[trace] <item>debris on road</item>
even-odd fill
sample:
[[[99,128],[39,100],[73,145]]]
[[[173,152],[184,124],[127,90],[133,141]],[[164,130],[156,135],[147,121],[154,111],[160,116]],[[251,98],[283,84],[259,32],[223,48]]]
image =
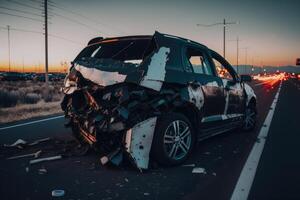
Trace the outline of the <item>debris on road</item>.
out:
[[[17,147],[22,149],[25,144],[26,146],[27,142],[26,141],[22,139],[18,139],[17,141],[12,144],[9,145],[5,144],[4,143],[4,147]]]
[[[32,146],[38,144],[42,142],[49,141],[51,138],[48,137],[48,138],[39,139],[27,145]]]
[[[61,197],[65,195],[65,191],[63,190],[53,190],[51,194],[52,194],[53,197]]]
[[[42,152],[40,149],[39,151],[38,151],[34,153],[21,155],[11,157],[7,158],[9,160],[21,158],[27,157],[31,157],[38,158]]]
[[[41,168],[38,170],[39,174],[46,174],[47,173],[47,169],[45,168]]]
[[[192,173],[199,173],[206,174],[206,170],[204,168],[196,167],[197,168],[193,168]]]
[[[56,156],[55,156],[43,158],[38,159],[30,160],[30,164],[35,164],[40,162],[49,161],[61,159],[63,157],[60,155]]]
[[[184,164],[186,165],[182,165],[182,167],[195,167],[197,165],[193,164]]]

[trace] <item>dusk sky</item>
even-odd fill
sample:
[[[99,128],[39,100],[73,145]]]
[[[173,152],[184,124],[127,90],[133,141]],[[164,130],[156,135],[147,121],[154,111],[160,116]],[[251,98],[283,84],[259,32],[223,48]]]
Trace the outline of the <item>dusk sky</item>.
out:
[[[246,64],[244,47],[248,47],[248,55],[247,64],[280,66],[281,65],[294,65],[296,58],[300,56],[300,1],[295,0],[275,1],[267,0],[263,1],[259,0],[228,0],[224,1],[218,0],[203,1],[199,0],[172,1],[154,0],[150,1],[136,0],[93,0],[51,0],[49,4],[50,19],[49,30],[49,61],[52,70],[56,66],[60,66],[61,61],[70,62],[88,42],[92,38],[98,36],[108,37],[126,35],[138,35],[143,34],[152,35],[155,30],[165,33],[181,36],[204,44],[222,54],[222,45],[223,37],[222,26],[204,27],[195,26],[198,24],[210,24],[222,22],[223,18],[231,22],[239,21],[238,25],[230,25],[227,30],[227,58],[234,66],[236,62],[236,42],[232,41],[239,35],[240,41],[240,53],[239,64]],[[1,70],[7,69],[8,56],[7,25],[11,26],[11,62],[13,66],[22,66],[23,60],[26,67],[29,66],[40,65],[43,70],[44,58],[44,36],[38,32],[43,32],[43,27],[41,7],[41,0],[0,0],[0,62]],[[6,15],[8,14],[24,16],[37,20]],[[23,32],[19,29],[37,32]]]

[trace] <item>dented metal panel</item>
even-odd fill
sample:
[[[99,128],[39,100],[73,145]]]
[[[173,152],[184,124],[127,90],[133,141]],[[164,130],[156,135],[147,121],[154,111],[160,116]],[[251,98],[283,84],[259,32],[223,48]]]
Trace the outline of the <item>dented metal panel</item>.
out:
[[[119,74],[118,72],[112,72],[102,71],[95,68],[91,68],[83,66],[76,64],[75,67],[76,70],[81,73],[82,76],[87,79],[99,85],[104,86],[112,85],[117,83],[124,82],[126,75]]]
[[[164,47],[160,47],[158,51],[151,57],[151,61],[149,65],[148,64],[148,69],[146,75],[146,77],[145,75],[140,83],[140,85],[141,85],[145,87],[153,89],[157,91],[159,91],[161,88],[162,84],[165,79],[166,69],[166,65],[168,58],[168,56],[170,52],[170,48]]]
[[[158,117],[154,117],[146,120],[137,124],[132,128],[127,131],[126,136],[126,149],[127,151],[134,160],[138,168],[143,169],[147,169],[149,164],[149,156],[152,144],[157,118]]]

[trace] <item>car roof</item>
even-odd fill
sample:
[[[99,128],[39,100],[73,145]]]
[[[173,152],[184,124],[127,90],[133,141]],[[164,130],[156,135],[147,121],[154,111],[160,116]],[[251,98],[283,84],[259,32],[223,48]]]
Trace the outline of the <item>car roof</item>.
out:
[[[173,35],[161,33],[156,31],[154,34],[154,35],[133,35],[129,36],[113,37],[106,38],[98,37],[92,39],[88,42],[88,46],[97,44],[98,43],[103,43],[112,41],[125,40],[134,40],[143,39],[147,39],[151,40],[155,35],[161,35],[159,36],[170,38],[168,39],[172,39],[176,42],[179,42],[183,44],[184,45],[190,45],[190,44],[202,47],[203,48],[207,48],[206,46],[202,44],[186,38],[180,37]]]

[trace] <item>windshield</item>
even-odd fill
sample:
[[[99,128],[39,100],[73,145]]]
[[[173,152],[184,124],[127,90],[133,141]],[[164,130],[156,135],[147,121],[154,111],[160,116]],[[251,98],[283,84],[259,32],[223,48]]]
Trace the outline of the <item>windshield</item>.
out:
[[[151,38],[128,38],[126,39],[119,39],[105,40],[97,44],[91,45],[86,47],[76,58],[73,62],[77,62],[85,58],[108,59],[116,61],[120,61],[125,63],[129,63],[137,65],[141,63],[143,59],[153,51],[156,45],[151,44]],[[151,50],[148,49],[151,48]]]

